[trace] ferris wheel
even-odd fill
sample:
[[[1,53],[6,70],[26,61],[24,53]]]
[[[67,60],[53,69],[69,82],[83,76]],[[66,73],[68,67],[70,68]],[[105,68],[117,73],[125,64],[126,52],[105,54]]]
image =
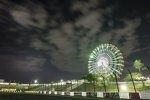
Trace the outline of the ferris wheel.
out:
[[[124,66],[124,62],[122,53],[120,51],[115,45],[111,44],[102,44],[100,45],[94,49],[90,55],[88,63],[88,67],[89,73],[91,73],[104,76],[105,77],[107,77],[114,74],[115,72],[116,76],[119,76],[121,73],[122,69]]]

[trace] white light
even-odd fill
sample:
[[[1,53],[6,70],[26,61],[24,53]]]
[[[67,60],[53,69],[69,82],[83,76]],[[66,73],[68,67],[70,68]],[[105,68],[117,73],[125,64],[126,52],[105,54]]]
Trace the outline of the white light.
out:
[[[34,80],[34,83],[37,84],[39,82],[36,80]]]
[[[107,57],[100,57],[97,62],[97,70],[101,73],[106,74],[111,72],[111,70],[109,66],[109,61]]]
[[[127,92],[128,90],[127,85],[123,84],[119,86],[121,87],[120,88],[122,92]]]
[[[60,82],[63,82],[63,79],[61,79]]]
[[[108,66],[109,64],[109,62],[107,58],[103,57],[102,57],[97,61],[97,65],[100,66]]]
[[[60,85],[64,85],[66,83],[62,78],[59,83]]]

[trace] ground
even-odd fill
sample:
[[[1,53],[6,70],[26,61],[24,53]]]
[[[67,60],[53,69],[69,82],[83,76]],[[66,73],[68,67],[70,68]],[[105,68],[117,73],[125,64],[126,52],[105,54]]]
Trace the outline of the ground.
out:
[[[0,100],[120,100],[118,99],[114,99],[110,98],[110,99],[107,98],[103,99],[105,98],[90,97],[84,97],[78,96],[74,97],[66,96],[61,96],[47,95],[42,95],[28,94],[11,94],[9,93],[5,94],[7,93],[3,94],[1,92],[0,96]]]

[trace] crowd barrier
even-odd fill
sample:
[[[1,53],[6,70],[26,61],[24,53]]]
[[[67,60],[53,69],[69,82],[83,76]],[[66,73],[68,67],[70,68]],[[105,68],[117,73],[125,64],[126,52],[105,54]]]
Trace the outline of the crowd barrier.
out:
[[[72,96],[77,96],[90,97],[105,98],[111,98],[115,100],[119,99],[123,99],[138,100],[142,99],[146,100],[150,100],[150,92],[118,92],[120,93],[116,92],[94,92],[96,93],[92,92],[79,92],[69,91],[71,92],[67,91],[20,91],[22,90],[14,91],[6,91],[8,90],[4,91],[5,90],[1,91],[0,92],[7,93],[24,93],[22,92],[36,94],[49,95],[53,94],[54,95],[60,95],[65,96],[63,95]]]

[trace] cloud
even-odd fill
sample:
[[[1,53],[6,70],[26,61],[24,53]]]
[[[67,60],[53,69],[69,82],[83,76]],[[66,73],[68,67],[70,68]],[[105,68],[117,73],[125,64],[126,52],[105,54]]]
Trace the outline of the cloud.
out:
[[[43,28],[47,27],[45,32],[41,31],[42,34],[31,33],[29,47],[30,47],[36,50],[41,50],[47,54],[51,60],[48,62],[50,62],[56,67],[61,70],[69,72],[87,72],[87,67],[88,57],[92,49],[93,49],[97,46],[102,43],[111,43],[116,45],[123,52],[124,56],[128,57],[131,54],[136,50],[139,44],[138,39],[138,35],[136,35],[136,29],[140,26],[141,22],[141,18],[132,18],[132,19],[116,17],[115,19],[112,15],[112,14],[115,8],[115,4],[114,6],[107,6],[103,8],[99,7],[102,2],[105,2],[103,1],[99,2],[99,0],[95,0],[83,1],[78,0],[73,2],[72,2],[71,6],[68,6],[68,9],[71,9],[66,13],[70,13],[79,12],[78,17],[74,17],[70,15],[71,16],[73,20],[66,21],[64,17],[67,15],[58,10],[56,15],[48,15],[44,8],[42,8],[42,6],[34,4],[33,8],[31,9],[35,12],[30,12],[29,8],[25,7],[27,6],[22,7],[18,7],[14,9],[11,10],[11,14],[16,22],[23,26],[28,28],[29,30],[31,26]],[[43,60],[41,59],[37,59],[33,58],[32,62],[29,63],[30,66],[34,66],[38,65],[38,61]],[[120,23],[117,23],[114,19],[118,20],[124,24],[121,28],[119,24]],[[22,65],[27,62],[23,62],[19,64]],[[108,31],[103,30],[104,26],[107,30]],[[35,22],[30,19],[38,20]],[[47,18],[50,18],[48,23]],[[105,27],[104,24],[108,24]],[[117,24],[117,27],[115,27],[116,25]],[[38,29],[33,29],[36,30]]]
[[[73,2],[72,5],[71,9],[74,11],[80,11],[84,14],[87,14],[90,10],[95,8],[96,10],[98,7],[100,2],[102,2],[102,0],[101,1],[97,0],[81,1],[77,0]]]
[[[34,35],[30,38],[33,38],[29,41],[31,42],[30,47],[37,49],[35,50],[40,50],[42,48],[44,50],[49,50],[50,47],[39,39],[38,38],[36,35]]]
[[[24,58],[26,59],[20,60],[19,59],[13,62],[15,66],[17,69],[18,71],[18,69],[22,71],[30,71],[34,72],[41,71],[44,69],[44,63],[47,61],[43,58],[31,57],[28,57]]]
[[[126,26],[120,29],[113,30],[114,34],[114,41],[117,45],[118,43],[118,45],[123,52],[124,56],[128,57],[131,53],[133,53],[135,49],[139,46],[138,37],[138,35],[134,33],[136,33],[136,30],[139,26],[141,22],[141,19],[140,18],[136,18],[136,19],[129,20],[125,19],[121,20],[124,22],[125,25]],[[124,37],[124,41],[121,43],[118,41],[122,39],[122,37]]]
[[[150,53],[150,46],[147,46],[143,48],[137,48],[134,52],[134,53],[141,52],[145,52]]]
[[[44,28],[46,24],[47,14],[46,10],[44,10],[44,8],[40,5],[33,4],[31,1],[28,5],[26,4],[25,6],[21,6],[17,5],[14,7],[10,9],[10,13],[16,22],[21,25],[25,27],[29,27],[28,28],[32,26],[40,28]]]
[[[44,64],[46,61],[46,59],[39,57],[33,57],[29,56],[23,57],[22,58],[14,55],[1,55],[0,58],[1,62],[0,64],[7,68],[9,70],[13,69],[14,71],[14,69],[18,71],[23,71],[27,72],[25,71],[30,72],[28,71],[32,72],[36,72],[41,71],[44,69]]]

